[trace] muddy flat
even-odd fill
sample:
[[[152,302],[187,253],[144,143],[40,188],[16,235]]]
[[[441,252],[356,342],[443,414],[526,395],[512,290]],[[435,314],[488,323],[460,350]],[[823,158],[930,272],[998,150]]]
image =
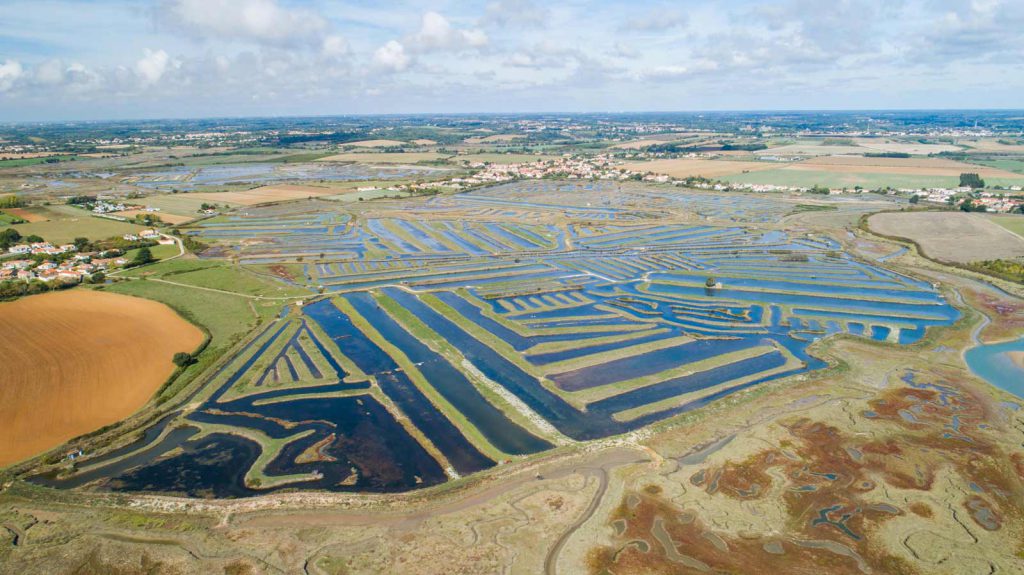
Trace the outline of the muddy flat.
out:
[[[129,296],[75,289],[27,297],[0,305],[0,333],[4,342],[0,347],[0,422],[0,467],[30,457],[75,437],[128,417],[144,405],[175,370],[171,359],[176,352],[193,352],[203,340],[202,332],[162,304]]]

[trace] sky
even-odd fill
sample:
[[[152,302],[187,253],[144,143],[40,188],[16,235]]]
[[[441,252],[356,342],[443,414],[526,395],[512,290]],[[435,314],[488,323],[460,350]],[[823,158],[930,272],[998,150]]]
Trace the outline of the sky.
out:
[[[387,2],[307,0],[0,0],[0,121],[422,113],[869,109],[1024,108],[1024,0],[880,0],[558,1],[510,0],[454,1],[391,0]]]

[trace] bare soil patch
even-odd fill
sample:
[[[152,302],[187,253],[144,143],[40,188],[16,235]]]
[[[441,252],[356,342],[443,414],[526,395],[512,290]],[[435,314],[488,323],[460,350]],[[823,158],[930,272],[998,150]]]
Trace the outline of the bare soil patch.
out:
[[[1024,257],[1024,240],[981,215],[959,212],[910,212],[906,213],[880,213],[869,217],[868,224],[872,230],[884,235],[906,238],[917,242],[928,257],[938,260],[962,263],[996,259],[1009,259]]]
[[[0,466],[16,462],[44,451],[72,438],[126,418],[143,406],[176,369],[171,360],[175,352],[193,352],[203,340],[203,333],[163,304],[130,296],[77,289],[28,297],[0,305],[0,329],[5,343],[0,348],[0,362],[4,373],[0,384]]]
[[[6,208],[4,210],[7,214],[18,217],[30,223],[48,221],[47,217],[41,213],[35,212],[25,208]]]

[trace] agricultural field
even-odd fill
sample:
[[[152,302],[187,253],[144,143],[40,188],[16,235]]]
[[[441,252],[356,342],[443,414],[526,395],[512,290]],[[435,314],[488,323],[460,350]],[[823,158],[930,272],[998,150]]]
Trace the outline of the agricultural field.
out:
[[[131,210],[126,210],[110,213],[113,216],[131,219],[140,216],[151,215],[158,218],[163,222],[172,225],[176,225],[188,222],[199,216],[198,213],[191,216],[170,213],[161,211],[157,212],[153,212],[142,209],[135,209]]]
[[[329,195],[334,192],[327,188],[315,186],[293,185],[270,185],[243,191],[223,192],[193,192],[187,195],[191,198],[214,203],[222,203],[246,206],[299,199],[324,195]]]
[[[911,213],[882,213],[871,216],[868,221],[870,229],[886,236],[906,238],[915,241],[928,257],[938,260],[965,263],[998,259],[1014,259],[1024,257],[1024,238],[1014,233],[1007,227],[984,215],[959,212],[915,212]]]
[[[0,388],[0,420],[5,422],[0,431],[0,465],[7,465],[52,448],[72,438],[126,418],[147,403],[176,368],[170,360],[176,352],[193,352],[203,340],[203,333],[165,306],[148,300],[92,291],[76,290],[41,295],[0,305],[0,328],[7,343],[0,347],[0,359],[6,373]]]
[[[770,170],[778,166],[773,162],[765,162],[722,160],[710,160],[681,158],[679,159],[661,159],[644,162],[627,163],[623,166],[630,170],[668,175],[677,178],[696,177],[717,178],[766,170]]]
[[[1002,227],[1023,238],[1024,238],[1024,218],[1020,215],[994,215],[989,216],[990,220]]]
[[[84,237],[95,240],[137,232],[146,228],[142,226],[107,218],[98,217],[85,210],[71,206],[53,205],[26,209],[36,220],[21,224],[16,228],[23,236],[38,235],[55,244],[69,242],[78,237]]]

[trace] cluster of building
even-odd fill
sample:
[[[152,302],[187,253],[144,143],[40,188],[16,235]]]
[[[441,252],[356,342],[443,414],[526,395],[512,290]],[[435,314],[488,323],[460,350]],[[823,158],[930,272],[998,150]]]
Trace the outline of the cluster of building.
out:
[[[78,282],[98,272],[103,272],[109,269],[125,265],[128,261],[120,255],[109,252],[77,254],[73,257],[62,262],[29,260],[30,259],[6,260],[0,267],[0,281],[13,280],[21,280],[25,281],[38,280],[48,283],[56,281],[61,282]]]
[[[48,255],[52,256],[66,253],[76,251],[76,246],[72,244],[67,244],[55,246],[48,242],[35,242],[28,244],[18,244],[8,248],[8,252],[12,254],[23,255]]]
[[[156,229],[146,229],[136,233],[127,233],[122,236],[123,239],[127,241],[156,240],[161,244],[173,244],[175,240],[162,236]]]
[[[120,212],[128,210],[132,210],[150,213],[160,212],[160,208],[147,206],[126,204],[119,202],[112,202],[104,200],[98,200],[92,207],[91,211],[98,214],[104,214]]]
[[[627,179],[634,173],[614,165],[612,156],[604,154],[588,157],[581,157],[566,155],[559,158],[518,163],[503,164],[479,162],[468,163],[469,168],[478,170],[472,177],[452,179],[452,182],[469,185],[500,182],[518,179],[538,179],[548,177],[556,177],[570,179],[609,179],[622,180]]]
[[[983,192],[972,199],[972,203],[976,206],[984,206],[988,212],[1004,213],[1019,212],[1024,208],[1024,197],[1019,196],[1013,197],[1001,196],[987,192]]]
[[[1012,195],[989,191],[977,192],[968,187],[946,188],[930,188],[922,190],[902,189],[898,191],[914,194],[921,200],[933,203],[947,204],[961,197],[969,197],[975,206],[984,206],[988,212],[1004,213],[1019,212],[1024,204],[1024,196],[1019,195],[1024,189],[1020,186],[1013,186],[1007,189]]]

